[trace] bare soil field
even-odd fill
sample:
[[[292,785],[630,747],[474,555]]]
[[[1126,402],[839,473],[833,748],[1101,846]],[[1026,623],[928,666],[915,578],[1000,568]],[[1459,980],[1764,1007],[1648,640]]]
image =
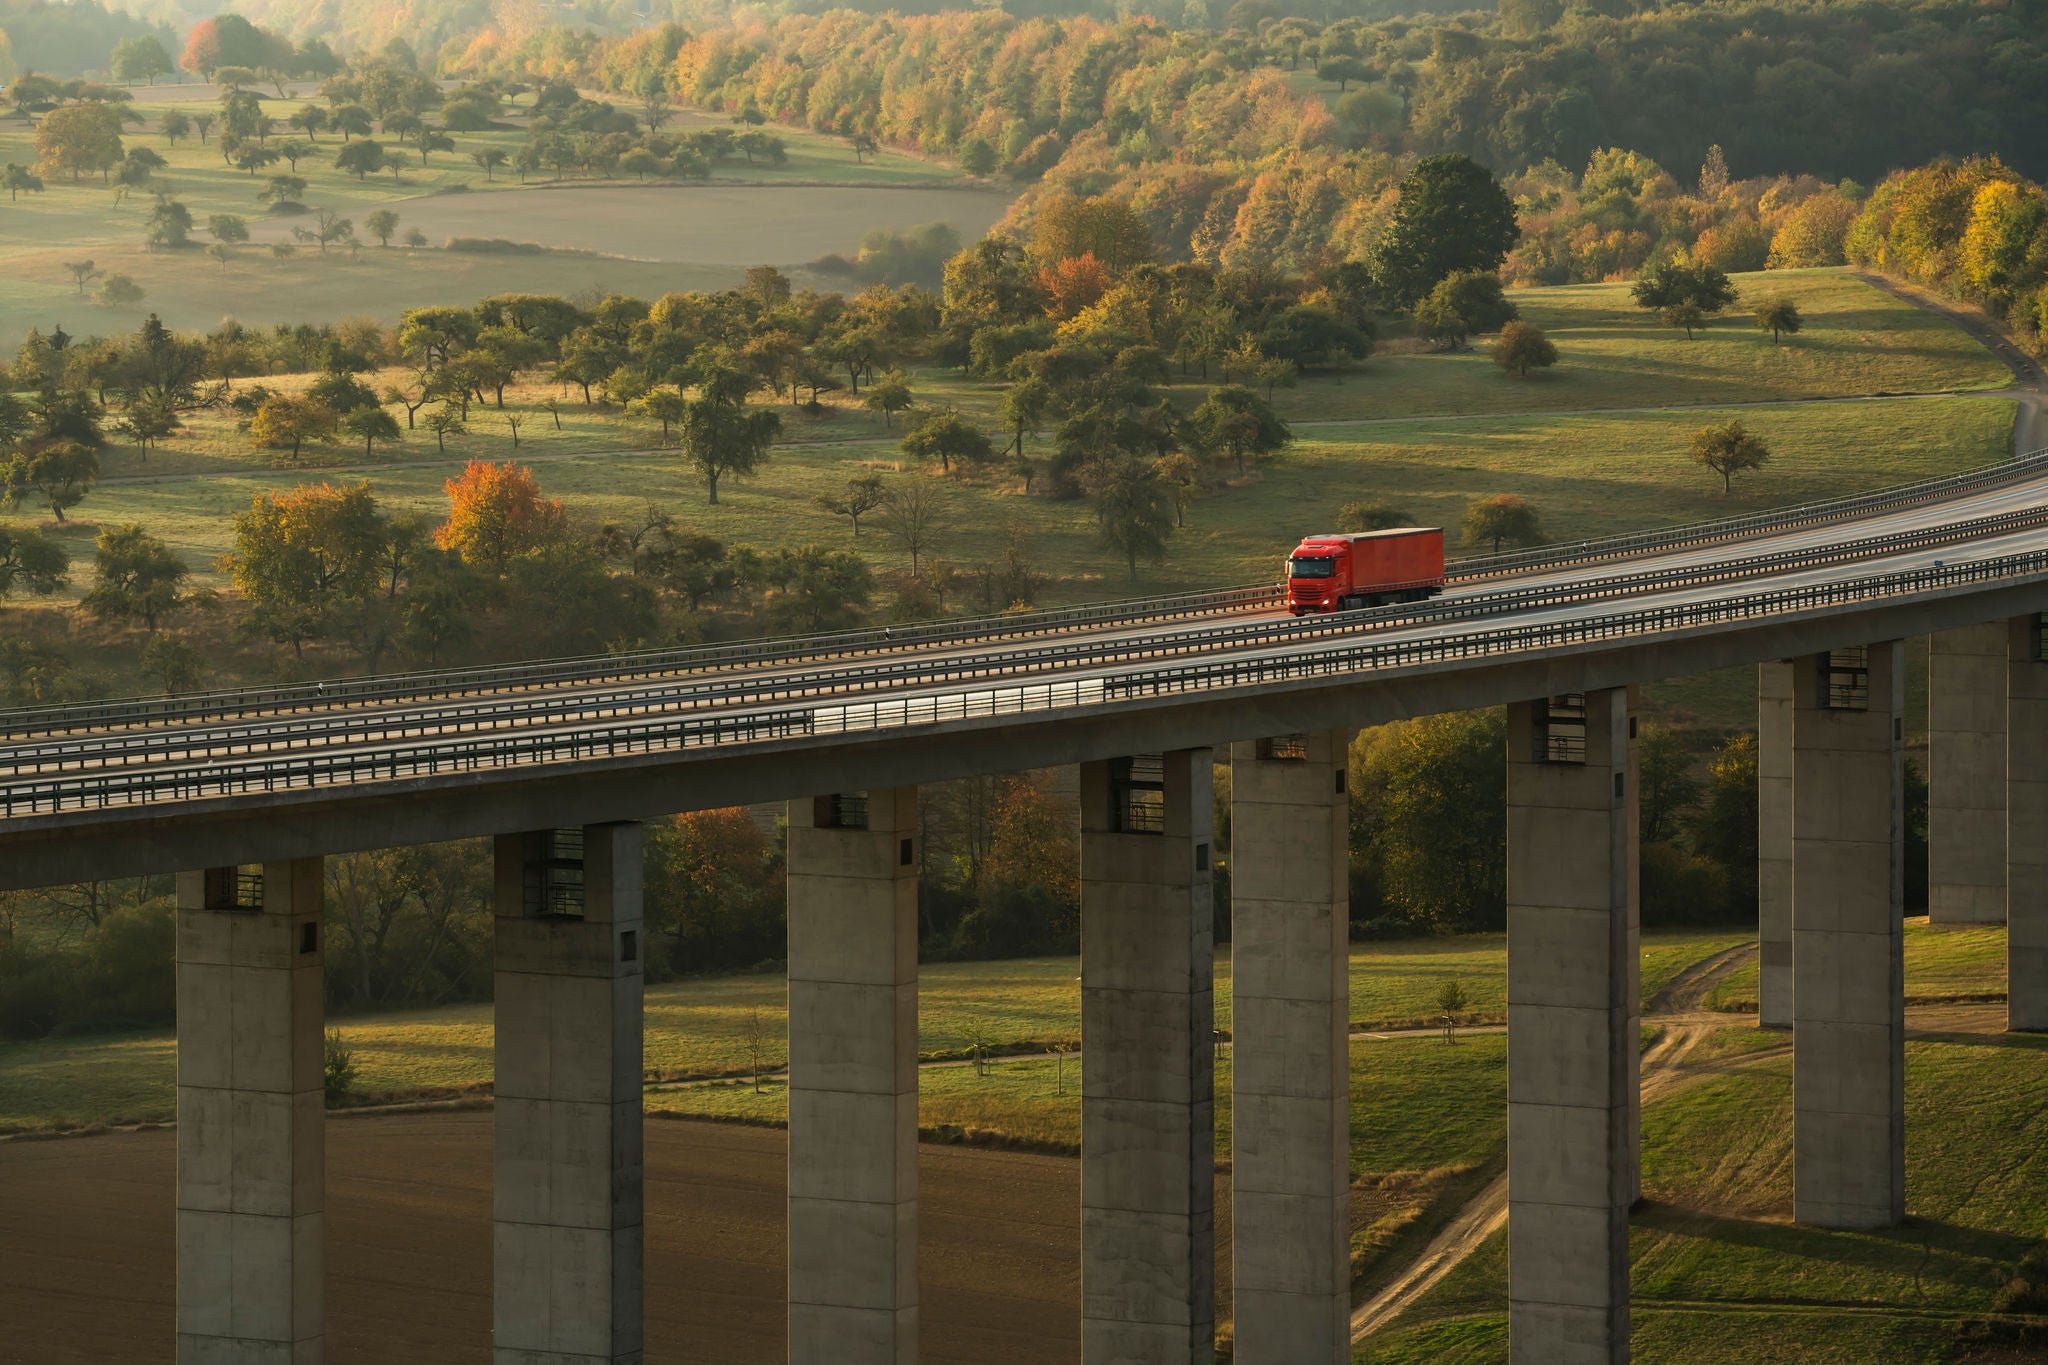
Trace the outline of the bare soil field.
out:
[[[336,1365],[488,1365],[491,1321],[491,1114],[486,1110],[333,1120],[328,1127],[328,1359]],[[169,1360],[173,1338],[175,1132],[157,1130],[0,1147],[0,1365],[76,1365]],[[784,1359],[785,1133],[776,1129],[652,1120],[646,1125],[646,1361],[703,1365],[771,1365]],[[1078,1360],[1078,1162],[1042,1156],[926,1145],[921,1152],[922,1360],[980,1365],[1047,1365]],[[1218,1289],[1228,1295],[1227,1176],[1218,1177]]]
[[[801,265],[832,251],[851,256],[866,230],[901,230],[936,222],[951,223],[968,243],[982,237],[1007,211],[1014,196],[1003,191],[978,188],[930,189],[817,185],[700,185],[590,186],[571,182],[563,187],[435,195],[391,202],[408,228],[417,227],[436,245],[451,237],[501,238],[639,259],[713,267],[746,267],[758,264]],[[266,225],[272,235],[288,233],[288,225]]]

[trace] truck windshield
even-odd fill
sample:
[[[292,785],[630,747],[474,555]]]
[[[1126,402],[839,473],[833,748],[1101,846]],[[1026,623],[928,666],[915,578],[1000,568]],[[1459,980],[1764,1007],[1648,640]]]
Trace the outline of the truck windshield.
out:
[[[1308,578],[1329,578],[1334,576],[1334,559],[1329,557],[1297,557],[1289,559],[1289,577]]]

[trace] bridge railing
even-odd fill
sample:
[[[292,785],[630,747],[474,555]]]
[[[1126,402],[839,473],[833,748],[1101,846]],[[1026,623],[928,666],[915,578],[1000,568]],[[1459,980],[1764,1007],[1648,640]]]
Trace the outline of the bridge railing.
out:
[[[196,693],[165,699],[129,699],[0,712],[0,736],[73,733],[110,727],[286,715],[363,703],[427,701],[550,686],[598,685],[642,678],[670,677],[752,664],[795,664],[924,646],[979,643],[1067,632],[1078,628],[1138,625],[1201,618],[1281,605],[1283,590],[1278,582],[985,617],[767,640],[342,680]],[[1872,512],[1914,506],[2048,475],[2048,450],[1970,471],[1887,489],[1721,520],[1453,562],[1446,567],[1453,582],[1475,582],[1513,572],[1609,561],[1659,550],[1724,541],[1765,530],[1795,528]]]
[[[996,654],[903,658],[826,670],[715,680],[679,692],[672,683],[606,692],[597,696],[545,693],[445,705],[423,712],[341,712],[314,717],[0,746],[0,773],[38,773],[159,761],[213,761],[240,753],[280,753],[304,746],[479,734],[511,726],[600,721],[841,695],[884,688],[1025,676],[1057,668],[1107,666],[1227,650],[1309,643],[1410,626],[1464,620],[1635,594],[1730,582],[1775,572],[1832,565],[2048,526],[2048,507],[2032,507],[1829,545],[1803,547],[1734,559],[1496,590],[1357,613],[1241,622],[1163,636],[1067,641]]]
[[[1311,677],[1372,672],[1638,635],[1714,626],[1762,617],[1974,585],[2048,578],[2048,549],[1926,567],[1567,620],[1498,626],[1487,630],[1186,664],[1067,680],[1006,683],[963,691],[736,714],[661,719],[656,722],[398,745],[371,751],[308,752],[284,758],[211,763],[185,770],[100,773],[13,783],[0,787],[0,813],[4,816],[413,778],[825,734],[866,732],[972,718],[1028,714],[1134,698],[1238,688]]]

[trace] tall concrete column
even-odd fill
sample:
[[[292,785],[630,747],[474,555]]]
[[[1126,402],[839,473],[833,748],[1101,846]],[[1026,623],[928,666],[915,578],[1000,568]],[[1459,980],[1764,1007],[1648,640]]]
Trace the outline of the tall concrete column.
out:
[[[2008,623],[2003,621],[1933,634],[1929,643],[1929,915],[1933,923],[2004,923],[2007,911],[2006,810]]]
[[[2043,661],[2041,617],[2027,616],[2008,622],[2009,641],[2007,803],[2008,967],[2008,1028],[2014,1030],[2048,1030],[2048,662]]]
[[[1759,665],[1758,802],[1759,1025],[1766,1028],[1789,1029],[1793,1021],[1792,910],[1792,764],[1793,664],[1789,661],[1767,661]]]
[[[1892,642],[1797,659],[1794,680],[1794,1142],[1795,1216],[1801,1223],[1832,1228],[1870,1228],[1896,1224],[1903,1216],[1903,645]]]
[[[1207,748],[1082,765],[1082,1357],[1085,1365],[1134,1362],[1208,1365],[1214,1355],[1212,759]]]
[[[917,789],[904,787],[792,802],[788,811],[789,1179],[788,1359],[795,1365],[913,1365],[918,1358],[917,1001]]]
[[[1231,874],[1233,1014],[1232,1201],[1235,1358],[1244,1365],[1347,1365],[1351,1358],[1349,1322],[1348,831],[1347,753],[1350,731],[1338,730],[1241,743],[1232,746]]]
[[[638,1365],[642,1357],[643,1172],[642,1126],[643,984],[641,825],[622,823],[502,836],[495,843],[494,1356],[499,1365]]]
[[[1625,1361],[1628,1357],[1628,1210],[1635,1196],[1640,1014],[1634,960],[1639,948],[1635,855],[1638,821],[1633,738],[1625,689],[1511,705],[1508,726],[1508,898],[1510,1348],[1512,1361],[1546,1365]]]
[[[322,860],[314,858],[266,864],[259,874],[240,875],[234,866],[180,874],[177,880],[178,1173],[177,1358],[181,1365],[319,1365],[324,1355],[323,1295],[324,1123]]]

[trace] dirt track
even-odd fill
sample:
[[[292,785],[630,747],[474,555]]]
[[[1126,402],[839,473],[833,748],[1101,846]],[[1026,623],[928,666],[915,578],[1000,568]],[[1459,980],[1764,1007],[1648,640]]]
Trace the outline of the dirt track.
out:
[[[466,1111],[331,1121],[328,1127],[328,1360],[336,1365],[489,1365],[491,1114]],[[0,1146],[0,1365],[140,1365],[172,1358],[175,1132],[156,1131]],[[1078,1163],[1070,1159],[928,1146],[921,1151],[922,1360],[1024,1365],[1078,1360]],[[784,1133],[778,1130],[652,1120],[646,1125],[647,1213],[646,1360],[697,1365],[766,1364],[784,1359]],[[1218,1181],[1218,1289],[1227,1294],[1229,1247],[1225,1181]]]

